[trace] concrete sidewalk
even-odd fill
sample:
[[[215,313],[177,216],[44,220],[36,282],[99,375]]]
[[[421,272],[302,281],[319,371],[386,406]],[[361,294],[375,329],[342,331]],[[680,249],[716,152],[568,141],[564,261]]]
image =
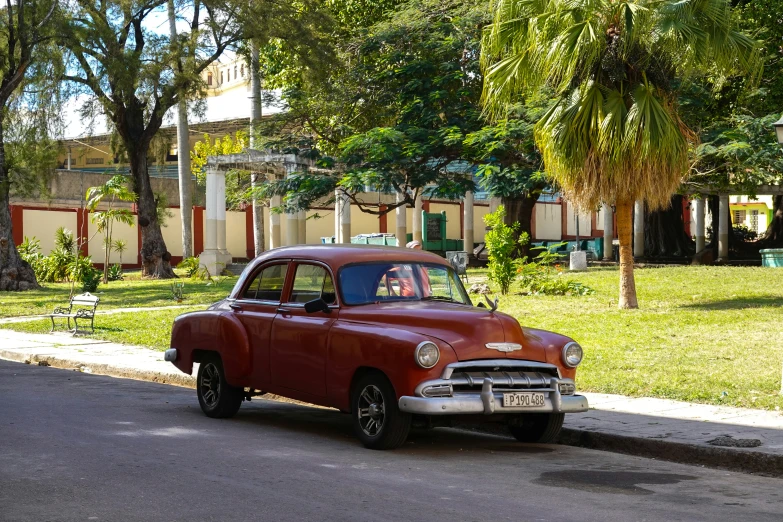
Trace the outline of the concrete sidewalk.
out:
[[[746,472],[783,476],[783,415],[779,412],[704,405],[652,398],[632,398],[616,395],[585,393],[592,409],[587,413],[568,415],[560,443]],[[29,334],[0,329],[0,358],[14,361],[112,376],[193,387],[195,382],[194,377],[183,374],[171,364],[163,361],[161,352],[139,347],[118,344],[64,334]]]

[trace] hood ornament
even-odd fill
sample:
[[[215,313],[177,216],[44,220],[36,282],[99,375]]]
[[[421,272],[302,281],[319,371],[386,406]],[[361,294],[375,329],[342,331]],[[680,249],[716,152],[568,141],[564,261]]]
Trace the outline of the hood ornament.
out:
[[[486,348],[500,351],[506,353],[521,350],[522,346],[516,343],[508,343],[504,342],[502,343],[486,343]]]
[[[486,301],[489,306],[491,312],[492,312],[496,311],[498,306],[499,300],[497,296],[495,297],[494,302],[490,300],[487,294],[483,294]]]

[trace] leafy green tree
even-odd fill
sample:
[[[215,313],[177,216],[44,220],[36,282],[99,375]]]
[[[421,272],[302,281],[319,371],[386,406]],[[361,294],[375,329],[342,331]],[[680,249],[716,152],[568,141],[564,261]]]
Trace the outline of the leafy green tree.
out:
[[[16,2],[8,2],[0,11],[0,291],[12,291],[38,288],[34,270],[20,256],[13,240],[10,206],[11,183],[15,176],[15,171],[35,163],[49,163],[52,158],[51,152],[39,157],[41,141],[48,141],[47,126],[31,125],[25,129],[12,125],[33,121],[37,125],[35,106],[37,101],[34,95],[25,96],[23,89],[33,83],[36,78],[47,77],[43,73],[51,63],[46,48],[51,41],[58,3],[53,0],[20,0]],[[9,137],[18,147],[6,147],[6,141]]]
[[[682,81],[709,73],[714,75],[716,88],[729,74],[745,73],[751,82],[757,80],[761,66],[756,42],[736,30],[728,0],[631,0],[616,2],[605,0],[577,3],[561,0],[530,1],[499,0],[493,5],[494,21],[485,34],[482,49],[485,78],[483,96],[489,114],[500,115],[521,95],[534,93],[544,85],[554,90],[558,100],[536,126],[536,142],[542,152],[545,170],[570,200],[585,209],[597,208],[604,201],[616,205],[620,248],[620,308],[638,308],[633,272],[632,237],[632,216],[634,201],[642,200],[653,210],[667,206],[689,169],[689,147],[697,138],[683,122],[677,104],[677,88]]]
[[[105,254],[104,258],[103,283],[108,285],[109,275],[110,254],[115,244],[112,238],[114,222],[119,222],[131,226],[135,224],[134,216],[129,209],[115,206],[118,202],[134,202],[137,198],[135,193],[128,189],[129,179],[122,175],[115,175],[103,185],[88,188],[86,195],[87,209],[92,213],[91,220],[97,227],[97,233],[102,234]],[[104,210],[97,210],[102,205]]]

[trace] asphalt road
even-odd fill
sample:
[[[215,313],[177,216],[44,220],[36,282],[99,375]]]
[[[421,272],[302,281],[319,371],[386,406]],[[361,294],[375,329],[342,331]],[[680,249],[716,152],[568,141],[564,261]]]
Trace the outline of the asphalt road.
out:
[[[262,400],[245,403],[235,419],[211,420],[200,412],[194,390],[0,361],[0,521],[240,521],[365,520],[466,521],[505,520],[524,521],[743,520],[783,520],[783,480],[712,470],[571,447],[519,444],[509,439],[445,429],[414,433],[406,447],[392,452],[367,451],[353,438],[348,417],[333,411]]]

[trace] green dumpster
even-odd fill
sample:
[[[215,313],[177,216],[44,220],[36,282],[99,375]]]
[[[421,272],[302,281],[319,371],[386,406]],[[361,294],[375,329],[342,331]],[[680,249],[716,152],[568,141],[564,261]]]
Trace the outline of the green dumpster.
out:
[[[783,267],[783,249],[762,249],[760,251],[762,259],[762,266],[767,267]]]

